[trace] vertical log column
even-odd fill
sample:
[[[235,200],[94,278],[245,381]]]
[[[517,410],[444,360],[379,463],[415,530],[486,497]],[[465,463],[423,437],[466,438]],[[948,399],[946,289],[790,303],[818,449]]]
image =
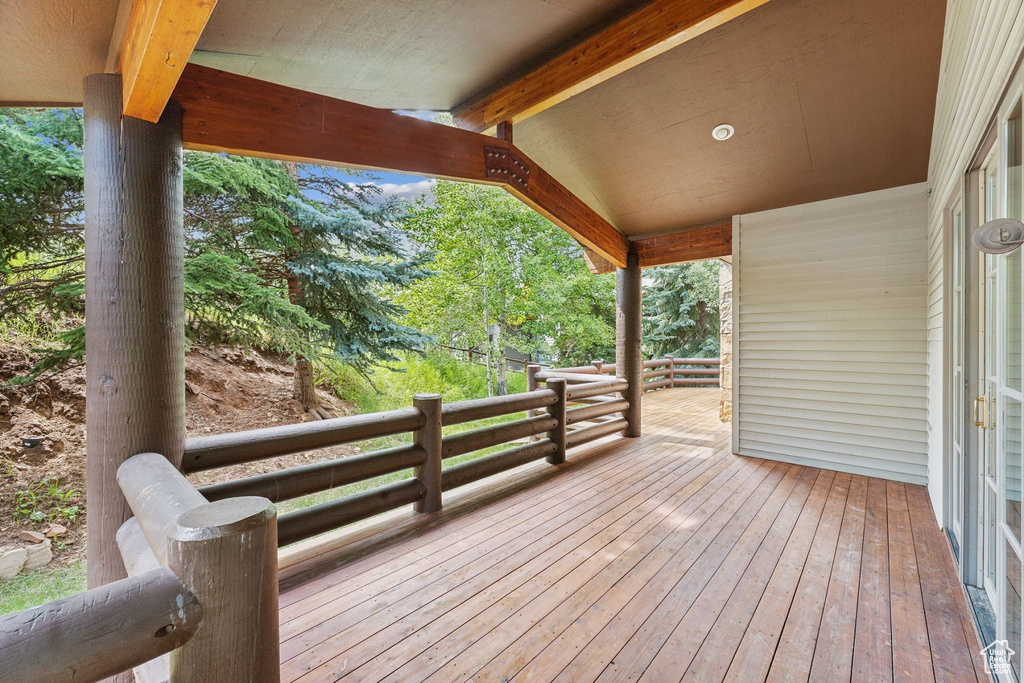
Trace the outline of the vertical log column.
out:
[[[547,388],[553,390],[557,397],[556,402],[547,408],[547,413],[557,420],[557,424],[551,431],[547,432],[547,438],[554,442],[556,448],[556,452],[546,458],[547,462],[557,465],[565,462],[566,457],[567,435],[566,415],[567,409],[567,380],[560,378],[554,378],[546,381]]]
[[[120,75],[95,73],[84,80],[85,251],[87,388],[87,485],[88,583],[91,588],[126,577],[115,539],[117,530],[131,514],[115,478],[119,465],[135,453],[160,452],[180,467],[185,437],[184,401],[183,185],[180,107],[172,101],[157,125],[121,115],[122,91]]]
[[[442,482],[441,478],[442,464],[442,398],[439,393],[416,394],[413,400],[414,406],[420,409],[426,417],[426,425],[414,433],[414,442],[426,451],[426,460],[423,465],[414,469],[414,476],[422,482],[426,488],[426,497],[414,503],[414,508],[417,512],[430,513],[440,510],[442,506]]]
[[[641,307],[642,289],[641,274],[636,253],[629,253],[627,261],[627,267],[618,269],[616,276],[616,377],[628,379],[629,385],[623,396],[629,403],[629,408],[623,411],[623,416],[627,421],[627,426],[623,432],[624,437],[637,437],[641,435],[641,402],[643,391],[643,364],[641,352]]]
[[[227,499],[199,506],[180,516],[168,540],[168,567],[198,599],[203,611],[203,621],[196,635],[181,647],[171,652],[171,679],[177,683],[205,683],[211,681],[248,681],[252,683],[278,683],[280,679],[279,609],[276,507],[264,498],[247,496]]]

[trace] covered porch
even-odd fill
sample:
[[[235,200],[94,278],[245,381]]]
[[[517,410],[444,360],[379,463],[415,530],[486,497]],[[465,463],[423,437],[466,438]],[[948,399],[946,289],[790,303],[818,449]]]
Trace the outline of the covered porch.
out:
[[[483,482],[450,499],[431,521],[405,511],[310,541],[283,554],[280,603],[281,677],[284,681],[629,680],[777,680],[952,681],[987,680],[974,625],[947,542],[932,515],[926,487],[731,454],[729,426],[718,421],[719,390],[683,388],[648,393],[643,404],[644,435],[636,439],[608,438],[570,452],[567,463],[554,468],[537,463]]]

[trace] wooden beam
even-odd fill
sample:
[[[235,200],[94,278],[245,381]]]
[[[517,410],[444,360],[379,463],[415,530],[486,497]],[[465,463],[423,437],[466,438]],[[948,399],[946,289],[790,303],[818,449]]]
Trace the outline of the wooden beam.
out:
[[[616,265],[625,265],[629,244],[626,237],[508,141],[423,120],[192,64],[186,67],[173,95],[183,108],[183,142],[190,149],[335,165],[353,168],[395,171],[500,186],[555,223],[582,243]]]
[[[453,112],[457,125],[472,131],[487,131],[504,121],[517,123],[688,41],[763,4],[769,0],[654,0],[642,8],[515,81],[456,107]]]
[[[641,268],[715,258],[732,255],[732,226],[731,222],[715,226],[694,229],[663,236],[632,241],[631,247],[637,254]]]
[[[123,76],[123,114],[155,123],[160,117],[175,87],[216,4],[216,0],[135,0],[131,8],[123,43],[117,61],[117,72]]]
[[[592,250],[585,247],[583,249],[583,258],[589,269],[592,274],[602,274],[611,273],[616,270],[616,266],[603,258]]]

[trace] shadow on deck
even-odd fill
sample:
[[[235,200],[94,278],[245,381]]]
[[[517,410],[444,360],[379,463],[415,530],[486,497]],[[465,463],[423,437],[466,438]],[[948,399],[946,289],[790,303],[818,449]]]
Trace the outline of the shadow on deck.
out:
[[[557,468],[540,463],[486,481],[451,500],[429,520],[404,511],[285,551],[281,601],[282,681],[608,680],[949,681],[986,680],[977,636],[943,533],[937,528],[923,487],[731,455],[729,426],[717,421],[717,389],[674,389],[645,396],[643,438],[606,440],[570,453],[570,462]]]

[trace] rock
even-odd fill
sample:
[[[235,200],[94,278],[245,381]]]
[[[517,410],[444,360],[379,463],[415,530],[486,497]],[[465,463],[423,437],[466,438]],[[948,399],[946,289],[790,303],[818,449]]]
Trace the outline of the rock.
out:
[[[45,537],[49,538],[53,538],[66,535],[68,533],[68,529],[62,525],[56,524],[51,523],[45,532]]]
[[[8,580],[14,578],[24,567],[28,554],[26,548],[13,548],[0,553],[0,580]]]
[[[45,535],[34,531],[24,530],[19,533],[18,537],[20,540],[29,541],[33,543],[43,543],[46,539]]]
[[[25,547],[27,555],[23,569],[25,571],[30,571],[49,563],[53,556],[52,552],[51,543],[47,538],[44,543],[37,545]]]

